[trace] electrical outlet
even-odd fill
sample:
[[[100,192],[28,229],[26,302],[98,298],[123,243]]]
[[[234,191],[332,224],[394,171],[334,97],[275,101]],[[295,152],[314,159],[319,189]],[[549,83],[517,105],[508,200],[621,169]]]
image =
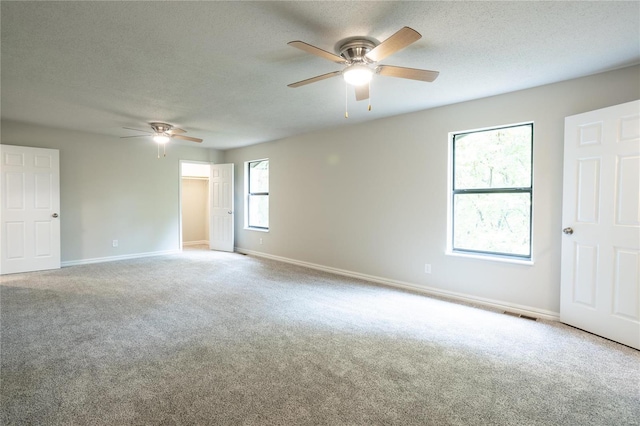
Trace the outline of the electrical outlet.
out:
[[[112,245],[115,249],[115,247],[118,247],[118,240],[114,240],[112,241]]]
[[[424,272],[427,274],[431,274],[431,264],[425,264],[424,268]]]
[[[261,237],[259,240],[259,244],[262,245],[263,244],[263,240]]]

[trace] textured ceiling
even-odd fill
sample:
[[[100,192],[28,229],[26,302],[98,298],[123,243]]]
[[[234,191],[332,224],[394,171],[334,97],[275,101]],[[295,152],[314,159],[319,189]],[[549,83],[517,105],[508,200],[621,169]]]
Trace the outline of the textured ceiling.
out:
[[[202,146],[224,149],[262,142],[328,127],[344,125],[527,88],[640,63],[640,2],[243,2],[1,2],[1,118],[115,136],[134,135],[121,127],[143,128],[148,121],[166,121],[188,130],[188,135],[206,139]],[[292,89],[286,84],[341,69],[339,65],[287,46],[288,41],[301,40],[333,52],[340,40],[358,35],[383,41],[403,26],[409,26],[421,33],[424,38],[380,63],[441,71],[433,84],[376,75],[371,87],[372,112],[349,92],[349,119],[345,121],[345,82],[339,77]]]

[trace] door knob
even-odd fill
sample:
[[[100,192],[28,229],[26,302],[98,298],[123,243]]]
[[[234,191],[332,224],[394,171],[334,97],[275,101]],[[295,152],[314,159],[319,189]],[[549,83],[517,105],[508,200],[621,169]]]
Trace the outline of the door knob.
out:
[[[568,228],[564,228],[563,231],[564,234],[569,235],[573,234],[574,231],[573,230],[571,227],[566,227]]]
[[[52,216],[53,218],[57,218],[58,216],[58,214],[57,213],[53,213]]]

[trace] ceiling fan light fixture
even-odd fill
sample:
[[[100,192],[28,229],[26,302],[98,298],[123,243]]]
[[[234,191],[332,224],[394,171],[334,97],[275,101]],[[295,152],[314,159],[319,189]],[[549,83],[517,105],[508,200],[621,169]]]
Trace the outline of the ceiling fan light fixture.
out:
[[[349,84],[356,86],[360,86],[368,83],[371,81],[373,74],[373,70],[366,65],[362,64],[353,64],[346,68],[343,72],[343,77],[345,81]]]
[[[153,136],[154,143],[155,142],[159,144],[165,144],[170,141],[170,137],[164,134],[157,134]]]

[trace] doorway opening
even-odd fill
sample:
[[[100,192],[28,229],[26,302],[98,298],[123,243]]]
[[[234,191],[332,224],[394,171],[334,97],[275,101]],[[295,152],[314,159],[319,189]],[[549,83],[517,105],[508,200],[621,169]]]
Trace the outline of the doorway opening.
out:
[[[181,161],[180,166],[181,185],[180,206],[181,211],[180,218],[180,250],[188,249],[209,250],[211,245],[209,240],[210,232],[210,184],[211,166],[209,163]]]

